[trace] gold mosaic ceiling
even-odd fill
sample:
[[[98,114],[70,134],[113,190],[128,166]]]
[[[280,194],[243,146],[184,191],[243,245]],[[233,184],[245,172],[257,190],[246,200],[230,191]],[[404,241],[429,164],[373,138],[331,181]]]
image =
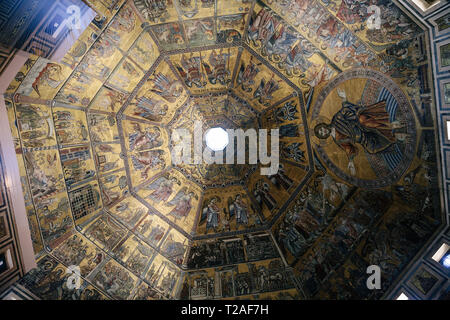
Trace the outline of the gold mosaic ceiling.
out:
[[[250,211],[249,224],[238,226],[231,221],[233,231],[261,227],[280,209],[292,190],[301,182],[306,174],[309,158],[305,142],[304,113],[298,97],[298,88],[278,70],[250,48],[242,46],[252,2],[240,1],[233,3],[202,1],[188,11],[188,2],[167,2],[167,9],[157,13],[143,7],[145,2],[131,1],[123,5],[105,29],[99,35],[88,28],[61,63],[47,65],[41,58],[32,66],[31,74],[36,73],[32,86],[21,84],[16,99],[24,103],[28,99],[52,100],[56,135],[39,138],[34,136],[23,143],[26,148],[50,146],[56,143],[63,149],[61,156],[73,157],[74,149],[69,146],[80,144],[85,148],[91,145],[95,156],[91,159],[85,159],[75,175],[71,160],[61,159],[68,190],[75,189],[98,170],[103,206],[110,206],[126,197],[132,198],[156,213],[161,219],[186,236],[204,233],[199,217],[202,204],[219,195],[221,211],[226,213],[230,202],[239,195]],[[284,147],[301,145],[300,158],[290,154],[281,165],[285,175],[290,176],[287,189],[277,195],[277,207],[260,213],[248,187],[268,179],[261,176],[255,166],[229,165],[172,165],[170,155],[172,130],[178,128],[193,128],[194,121],[201,120],[205,129],[216,126],[227,128],[258,128],[261,121],[268,128],[272,122],[279,123],[286,115],[297,130]],[[190,210],[179,216],[172,214],[176,201],[170,206],[170,198],[178,199],[183,196],[188,197]],[[126,175],[125,187],[106,175],[113,172]],[[154,200],[155,196],[166,184],[171,192],[161,199]],[[44,106],[33,108],[32,112],[42,115],[51,110]],[[221,233],[226,229],[216,228],[208,233]],[[45,80],[37,74],[45,72]],[[103,179],[113,181],[111,187]]]
[[[167,0],[157,1],[127,0],[107,10],[100,1],[92,1],[106,16],[106,21],[93,21],[61,62],[56,63],[32,56],[7,90],[8,110],[13,129],[36,253],[46,249],[62,260],[69,247],[84,244],[88,253],[109,252],[132,272],[131,282],[142,276],[164,297],[173,297],[176,289],[150,277],[148,259],[153,270],[166,270],[165,277],[177,278],[188,265],[189,247],[198,241],[260,232],[272,229],[289,264],[297,263],[304,249],[297,252],[281,238],[292,216],[284,214],[300,206],[325,211],[328,226],[331,208],[343,208],[347,195],[352,204],[356,186],[364,188],[385,188],[399,180],[410,166],[421,161],[403,142],[416,146],[416,127],[427,125],[416,121],[407,99],[420,99],[418,87],[410,84],[422,62],[419,52],[420,29],[396,7],[380,1],[385,14],[382,31],[376,32],[366,27],[366,20],[338,1]],[[204,127],[280,129],[280,170],[276,176],[261,176],[258,165],[173,165],[170,157],[172,148],[171,135],[175,128],[193,128],[194,120],[202,120]],[[347,93],[346,101],[368,105],[373,104],[377,97],[385,97],[396,129],[397,143],[381,161],[368,147],[357,154],[349,145],[324,143],[314,131],[314,126],[331,120],[342,104],[343,92],[334,90],[338,86]],[[216,226],[209,226],[204,213],[211,205],[220,214]],[[321,229],[311,220],[298,221],[315,234]],[[244,208],[246,218],[239,220],[232,210],[238,205]],[[96,267],[81,260],[86,276]],[[141,262],[131,259],[133,249],[139,248]],[[351,174],[350,157],[356,167],[357,174]],[[115,269],[117,262],[111,259],[106,265]],[[315,199],[317,191],[324,194],[322,200]],[[392,181],[386,181],[384,174],[393,174]],[[423,172],[419,182],[425,185]]]

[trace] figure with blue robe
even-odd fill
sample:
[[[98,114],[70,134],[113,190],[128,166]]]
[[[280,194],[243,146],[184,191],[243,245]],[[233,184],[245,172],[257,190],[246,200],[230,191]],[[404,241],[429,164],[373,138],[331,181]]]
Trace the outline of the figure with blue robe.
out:
[[[368,154],[376,154],[384,151],[397,141],[393,132],[393,128],[390,122],[390,116],[386,109],[386,101],[380,101],[370,105],[358,105],[347,101],[345,92],[338,90],[338,94],[343,100],[342,107],[333,117],[330,124],[320,123],[314,128],[314,132],[317,137],[322,140],[327,139],[331,136],[335,144],[346,153],[349,160],[349,168],[353,176],[356,174],[353,161],[359,152],[357,147],[358,143]]]
[[[219,223],[219,214],[220,210],[216,203],[217,203],[218,199],[219,198],[215,197],[210,200],[208,204],[203,210],[202,215],[201,222],[202,224],[205,220],[206,222],[206,229],[205,233],[207,233],[209,229],[213,229],[216,233]]]
[[[230,202],[229,206],[230,216],[236,216],[236,219],[237,227],[240,225],[248,225],[248,209],[246,204],[242,199],[241,193],[235,196],[234,202],[230,197]]]

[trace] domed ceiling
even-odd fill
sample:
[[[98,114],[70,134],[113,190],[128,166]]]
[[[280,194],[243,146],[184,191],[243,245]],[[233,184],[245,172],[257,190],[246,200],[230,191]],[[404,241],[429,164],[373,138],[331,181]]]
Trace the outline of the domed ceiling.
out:
[[[38,266],[21,281],[40,298],[120,299],[229,298],[290,299],[329,298],[380,298],[442,221],[436,174],[435,136],[425,32],[389,0],[365,1],[188,0],[120,1],[107,8],[104,1],[90,1],[104,12],[107,21],[94,20],[59,64],[32,55],[8,89],[6,97]],[[193,131],[195,121],[202,121],[204,131],[215,126],[227,129],[280,129],[280,163],[277,175],[261,176],[260,165],[173,164],[171,157],[173,149],[172,133],[181,127]],[[378,264],[383,272],[383,290],[370,291],[365,285],[367,265]],[[83,283],[74,295],[65,284],[67,266],[79,266]],[[370,4],[380,7],[380,28],[371,28]],[[211,221],[207,212],[213,211],[217,218]],[[61,283],[62,291],[48,289]]]

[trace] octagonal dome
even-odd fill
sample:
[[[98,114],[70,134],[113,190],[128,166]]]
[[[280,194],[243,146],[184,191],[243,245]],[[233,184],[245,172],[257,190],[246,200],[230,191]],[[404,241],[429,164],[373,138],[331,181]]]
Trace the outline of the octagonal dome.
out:
[[[379,32],[365,28],[363,12],[336,0],[328,7],[325,1],[246,1],[242,0],[160,1],[123,0],[106,15],[108,23],[100,26],[93,22],[59,64],[32,55],[7,91],[8,112],[13,129],[35,250],[38,256],[38,270],[26,276],[33,278],[40,272],[51,274],[59,265],[80,265],[82,276],[100,297],[124,299],[164,298],[228,298],[232,297],[289,298],[379,298],[383,291],[369,292],[361,287],[367,265],[378,263],[389,277],[384,288],[388,286],[442,222],[436,181],[433,114],[416,108],[429,86],[423,76],[426,69],[421,50],[426,33],[397,6],[378,1],[384,16],[397,18],[397,28],[386,18]],[[262,164],[173,164],[173,131],[184,128],[193,135],[196,120],[201,122],[203,133],[209,128],[238,129],[280,129],[279,168],[275,175],[261,175]],[[281,282],[258,282],[262,275],[281,277]],[[114,288],[108,287],[113,274],[120,283]],[[212,282],[214,290],[204,289]],[[30,289],[39,292],[39,284]]]

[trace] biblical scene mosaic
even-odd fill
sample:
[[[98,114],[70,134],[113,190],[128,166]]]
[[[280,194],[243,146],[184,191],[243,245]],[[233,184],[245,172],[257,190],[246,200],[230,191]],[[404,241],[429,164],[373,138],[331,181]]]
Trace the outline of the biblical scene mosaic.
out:
[[[20,281],[35,294],[44,299],[315,299],[379,299],[442,222],[436,170],[435,121],[428,96],[432,90],[425,30],[391,1],[277,0],[124,0],[118,1],[91,1],[105,12],[105,21],[93,21],[60,63],[31,55],[5,94],[38,267]],[[244,165],[174,164],[172,132],[179,127],[192,131],[197,120],[206,128],[280,129],[280,160],[278,173],[270,176],[260,175],[261,163]],[[382,290],[371,291],[366,288],[367,265],[380,265],[384,276]],[[74,291],[67,287],[67,266],[80,266],[81,287]],[[368,28],[371,18],[370,3],[380,7],[380,29]]]

